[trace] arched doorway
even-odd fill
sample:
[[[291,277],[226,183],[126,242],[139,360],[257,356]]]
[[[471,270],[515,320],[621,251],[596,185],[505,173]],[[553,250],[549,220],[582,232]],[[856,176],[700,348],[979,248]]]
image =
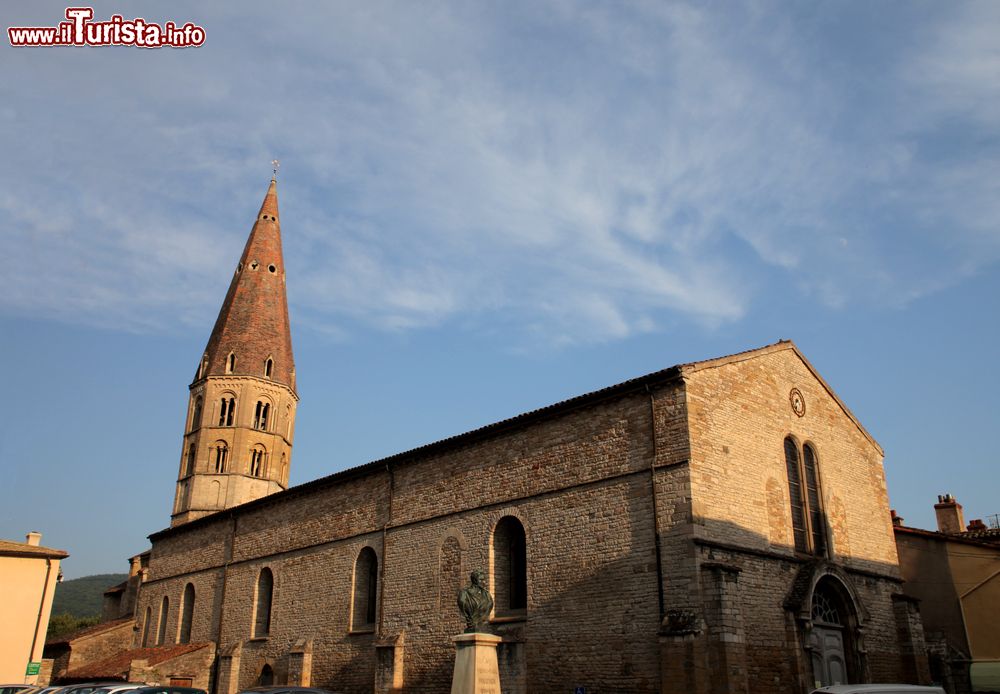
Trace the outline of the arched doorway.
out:
[[[835,579],[827,576],[818,581],[813,591],[810,614],[812,624],[808,639],[808,643],[812,662],[813,678],[816,687],[857,682],[853,654],[853,633],[856,623],[855,612],[852,608],[850,598]]]
[[[270,686],[274,684],[274,674],[270,664],[264,664],[260,672],[258,679],[258,686]]]

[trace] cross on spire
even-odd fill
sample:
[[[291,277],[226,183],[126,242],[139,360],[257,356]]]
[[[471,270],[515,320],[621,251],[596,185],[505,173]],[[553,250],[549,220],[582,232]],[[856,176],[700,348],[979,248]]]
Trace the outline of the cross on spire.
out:
[[[280,165],[279,160],[275,159],[272,161],[273,173],[272,180],[276,180],[276,178]]]

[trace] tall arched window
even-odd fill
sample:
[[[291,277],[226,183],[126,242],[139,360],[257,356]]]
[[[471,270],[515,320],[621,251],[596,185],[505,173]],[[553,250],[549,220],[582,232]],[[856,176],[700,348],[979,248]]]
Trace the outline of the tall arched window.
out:
[[[809,512],[812,542],[812,550],[814,554],[824,554],[826,549],[825,534],[825,521],[822,509],[819,488],[818,463],[813,446],[807,443],[803,446],[803,464],[806,486],[806,496]]]
[[[524,528],[520,521],[512,516],[506,516],[497,524],[493,537],[493,584],[495,595],[495,611],[497,615],[521,613],[527,608],[526,538]]]
[[[265,465],[266,451],[264,447],[260,444],[256,444],[250,451],[249,474],[254,477],[262,477],[265,471],[264,469]]]
[[[352,629],[364,629],[372,627],[375,623],[376,617],[378,581],[378,559],[372,547],[364,547],[359,554],[355,565],[353,594]]]
[[[150,635],[152,618],[152,608],[148,606],[145,615],[142,633],[141,647],[148,647]]]
[[[226,364],[226,373],[230,374],[234,373],[236,361],[236,358],[234,353],[231,351],[227,357]]]
[[[803,456],[799,455],[798,445],[790,435],[784,439],[785,461],[789,487],[789,493],[795,550],[802,553],[824,554],[826,545],[825,538],[825,524],[821,501],[817,460],[814,448],[808,443],[803,448]]]
[[[169,600],[167,596],[164,596],[162,601],[159,615],[157,639],[157,645],[161,645],[164,643],[166,636],[167,621],[169,609]]]
[[[267,431],[268,423],[270,404],[263,401],[258,401],[256,405],[254,420],[254,428]]]
[[[195,592],[193,584],[188,583],[185,587],[182,597],[180,627],[178,643],[182,644],[186,644],[190,642],[193,617],[194,612]]]
[[[270,569],[265,567],[261,571],[258,577],[255,593],[255,602],[253,628],[253,638],[259,638],[267,637],[270,631],[273,588],[273,575]]]
[[[232,426],[234,422],[236,403],[235,397],[231,396],[225,396],[221,398],[220,407],[219,426]]]
[[[221,441],[216,442],[213,448],[214,452],[214,473],[223,473],[227,471],[228,446],[225,441]]]
[[[273,369],[273,365],[274,363],[272,358],[268,357],[265,362],[264,367],[264,376],[267,378],[271,378]]]

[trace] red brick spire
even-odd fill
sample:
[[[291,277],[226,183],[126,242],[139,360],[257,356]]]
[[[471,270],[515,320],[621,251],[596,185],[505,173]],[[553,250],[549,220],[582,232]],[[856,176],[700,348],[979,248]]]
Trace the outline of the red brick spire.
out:
[[[204,357],[195,378],[196,382],[206,376],[235,375],[265,377],[288,386],[295,392],[294,368],[287,303],[276,186],[276,181],[272,179],[207,345]]]

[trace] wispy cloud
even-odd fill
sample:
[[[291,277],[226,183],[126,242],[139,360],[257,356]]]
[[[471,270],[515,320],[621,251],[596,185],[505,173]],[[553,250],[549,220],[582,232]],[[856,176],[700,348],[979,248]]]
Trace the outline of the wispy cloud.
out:
[[[240,13],[195,5],[171,4],[171,16],[196,18],[210,30],[205,48],[181,51],[5,50],[2,71],[12,103],[0,115],[13,137],[8,172],[17,171],[0,196],[4,242],[15,267],[3,280],[2,309],[156,331],[180,321],[205,324],[226,285],[266,181],[266,162],[275,154],[283,158],[282,211],[293,310],[315,329],[342,336],[357,322],[399,332],[459,320],[473,329],[499,321],[514,328],[511,342],[613,340],[657,329],[680,316],[707,324],[741,320],[776,285],[799,287],[804,300],[841,308],[860,302],[902,303],[965,278],[1000,259],[997,169],[1000,90],[996,85],[996,6],[968,5],[953,16],[922,16],[920,7],[893,7],[901,36],[887,42],[874,24],[820,14],[797,16],[784,5],[707,8],[700,4],[600,4],[555,2],[499,5],[450,3],[312,7],[308,18],[262,3],[241,4]]]

